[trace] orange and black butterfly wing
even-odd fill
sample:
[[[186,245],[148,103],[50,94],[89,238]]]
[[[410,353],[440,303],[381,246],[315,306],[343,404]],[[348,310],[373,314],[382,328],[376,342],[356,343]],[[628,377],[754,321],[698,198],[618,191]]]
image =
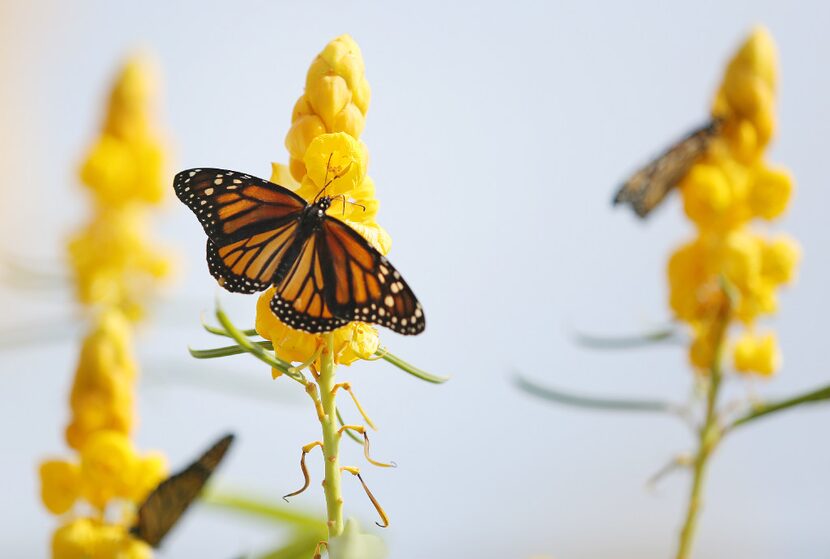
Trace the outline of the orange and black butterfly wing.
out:
[[[285,273],[280,272],[276,285],[275,294],[270,303],[271,309],[282,322],[295,329],[311,333],[327,332],[345,325],[349,321],[344,317],[336,316],[331,306],[331,301],[327,292],[333,288],[334,276],[322,231],[317,231],[309,236],[302,244],[296,245],[286,261],[292,263]],[[297,255],[292,261],[293,254]]]
[[[686,175],[691,167],[707,150],[713,138],[719,133],[720,121],[716,119],[702,127],[694,130],[628,179],[619,190],[614,199],[614,204],[629,203],[637,215],[642,218],[646,217]]]
[[[232,292],[251,293],[263,290],[270,286],[279,263],[296,236],[301,214],[306,204],[302,198],[284,187],[243,173],[220,169],[206,168],[186,170],[175,176],[174,187],[177,195],[196,215],[208,236],[207,255],[209,270],[224,288]]]
[[[161,482],[150,494],[138,510],[136,522],[130,529],[130,533],[153,547],[158,547],[161,541],[177,522],[191,504],[195,500],[210,477],[224,457],[235,436],[229,434],[218,441],[200,457],[185,469]]]
[[[339,220],[326,216],[318,230],[304,245],[291,270],[278,285],[270,306],[279,318],[294,328],[314,333],[328,331],[352,321],[362,321],[387,327],[401,334],[412,335],[422,332],[426,326],[422,307],[406,282],[390,262],[355,231]]]

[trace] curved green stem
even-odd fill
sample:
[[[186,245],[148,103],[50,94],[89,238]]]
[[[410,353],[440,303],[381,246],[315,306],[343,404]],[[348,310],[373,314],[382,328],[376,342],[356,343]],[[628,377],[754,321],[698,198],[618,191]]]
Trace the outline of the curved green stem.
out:
[[[709,459],[720,441],[722,434],[718,421],[717,404],[722,378],[722,371],[721,364],[727,330],[731,315],[730,300],[727,296],[725,306],[713,327],[713,345],[715,349],[711,366],[707,394],[706,412],[704,422],[699,432],[698,450],[693,463],[693,479],[684,523],[681,532],[676,559],[689,559],[699,516],[706,473]]]
[[[327,507],[328,526],[330,539],[339,536],[343,531],[344,526],[343,517],[343,500],[341,490],[341,474],[339,460],[339,444],[340,438],[338,434],[337,412],[333,388],[335,383],[335,368],[333,350],[333,338],[331,332],[323,335],[324,346],[320,358],[320,373],[317,379],[324,416],[321,419],[325,465],[324,491]]]

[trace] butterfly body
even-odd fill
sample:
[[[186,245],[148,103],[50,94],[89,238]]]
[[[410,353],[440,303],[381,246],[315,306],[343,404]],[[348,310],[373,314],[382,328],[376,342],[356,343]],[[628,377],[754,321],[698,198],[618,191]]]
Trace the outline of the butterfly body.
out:
[[[383,255],[346,223],[328,214],[334,198],[322,195],[309,203],[287,188],[243,173],[219,169],[202,168],[183,171],[176,176],[174,186],[177,195],[197,216],[207,235],[207,259],[210,272],[224,288],[232,292],[253,293],[274,286],[276,291],[269,306],[277,317],[292,328],[311,333],[328,332],[354,321],[378,324],[407,335],[419,334],[426,325],[421,305],[401,275]]]

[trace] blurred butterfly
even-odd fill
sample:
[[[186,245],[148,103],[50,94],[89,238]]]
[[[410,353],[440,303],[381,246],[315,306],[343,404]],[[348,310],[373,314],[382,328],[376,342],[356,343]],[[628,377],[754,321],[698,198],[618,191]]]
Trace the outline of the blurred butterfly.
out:
[[[130,533],[153,547],[158,547],[161,541],[198,496],[205,484],[224,457],[235,436],[231,433],[220,439],[195,461],[184,469],[161,482],[150,494],[138,510],[136,524],[130,528]]]
[[[323,194],[331,179],[311,204],[288,189],[268,181],[235,171],[208,168],[186,170],[175,176],[174,185],[176,194],[197,216],[207,235],[207,259],[210,272],[227,291],[242,293],[262,291],[273,285],[276,289],[269,306],[280,320],[295,329],[311,333],[327,332],[353,321],[374,323],[407,335],[419,334],[426,326],[422,307],[408,285],[391,263],[350,226],[326,213],[334,198]]]
[[[614,199],[613,204],[629,203],[639,218],[645,218],[685,176],[691,167],[707,150],[713,138],[720,133],[721,123],[720,119],[715,119],[705,125],[694,130],[628,179],[619,190]]]

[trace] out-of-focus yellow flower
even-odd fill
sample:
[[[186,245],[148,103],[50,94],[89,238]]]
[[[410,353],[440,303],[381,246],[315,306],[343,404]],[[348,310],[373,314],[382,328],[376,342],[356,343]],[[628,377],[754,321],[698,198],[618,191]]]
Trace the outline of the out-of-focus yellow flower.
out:
[[[358,139],[363,129],[370,93],[364,74],[364,65],[358,45],[346,34],[331,41],[312,63],[307,76],[305,92],[296,103],[292,116],[292,124],[285,141],[290,157],[289,167],[273,162],[271,180],[296,192],[310,202],[330,181],[325,194],[334,198],[328,213],[348,224],[383,254],[387,254],[391,246],[391,237],[376,221],[379,204],[375,196],[374,182],[366,175],[368,151]],[[288,362],[308,362],[321,345],[321,336],[294,330],[281,323],[271,311],[268,305],[275,291],[272,287],[260,295],[257,305],[256,329],[261,336],[272,341],[277,355]],[[346,365],[371,356],[377,350],[379,343],[376,329],[364,323],[354,322],[334,331],[335,362]]]
[[[167,190],[164,147],[152,125],[152,102],[155,96],[155,78],[147,61],[141,58],[134,58],[127,63],[113,86],[101,135],[94,144],[80,169],[80,177],[95,199],[94,213],[88,224],[72,236],[68,244],[69,258],[76,284],[77,296],[82,304],[96,306],[120,306],[133,318],[141,317],[143,304],[158,289],[159,279],[169,276],[172,258],[150,241],[147,206],[160,203]]]
[[[774,334],[770,333],[760,336],[747,332],[740,336],[734,345],[733,353],[735,370],[745,373],[755,373],[765,376],[772,376],[780,366],[781,360],[780,351]]]
[[[80,470],[77,464],[62,460],[48,460],[40,464],[39,472],[41,483],[41,498],[48,510],[54,514],[63,514],[72,508],[80,495]]]
[[[127,62],[116,79],[111,91],[101,135],[82,164],[80,174],[82,181],[91,191],[100,204],[114,206],[135,202],[157,204],[162,200],[166,191],[164,146],[152,124],[155,99],[157,95],[157,77],[152,64],[145,57],[134,57]]]
[[[771,241],[749,230],[752,219],[773,220],[784,212],[792,195],[793,181],[787,170],[772,167],[763,160],[764,150],[774,132],[777,59],[774,43],[766,30],[759,28],[754,30],[728,66],[712,107],[713,117],[721,118],[723,134],[713,141],[705,157],[693,166],[680,183],[685,212],[697,227],[697,237],[676,249],[667,266],[671,307],[677,318],[689,323],[695,333],[689,351],[692,364],[700,371],[712,368],[717,341],[711,339],[713,298],[728,284],[733,298],[732,316],[750,329],[758,317],[777,312],[777,288],[794,277],[800,251],[795,241],[784,236]],[[735,346],[735,366],[739,371],[770,375],[780,362],[773,336],[759,339],[745,333]]]
[[[114,431],[98,431],[91,436],[81,450],[81,485],[84,498],[99,509],[103,509],[109,501],[117,497],[124,498],[130,496],[135,480],[135,474],[138,470],[138,459],[131,441],[122,433]]]
[[[130,536],[125,527],[120,525],[110,524],[87,518],[78,518],[61,527],[54,533],[51,546],[53,559],[150,559],[153,555],[151,547],[145,543]]]
[[[134,422],[133,390],[137,372],[137,366],[131,347],[132,336],[128,320],[118,310],[108,310],[100,315],[94,328],[84,341],[74,379],[70,397],[71,419],[66,431],[67,441],[71,448],[81,449],[91,434],[102,430],[117,431],[126,435],[130,433]]]

